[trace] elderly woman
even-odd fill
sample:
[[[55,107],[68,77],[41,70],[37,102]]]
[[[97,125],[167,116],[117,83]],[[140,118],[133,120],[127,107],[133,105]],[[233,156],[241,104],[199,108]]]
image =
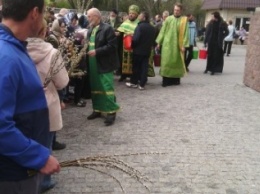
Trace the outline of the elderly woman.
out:
[[[63,19],[56,19],[52,24],[50,31],[47,37],[46,36],[46,41],[52,44],[54,48],[58,48],[62,42],[63,43],[66,40],[65,35],[67,28],[65,23]]]
[[[52,24],[52,26],[50,32],[49,31],[47,38],[46,36],[46,41],[50,43],[51,43],[54,48],[58,49],[60,45],[66,42],[65,34],[67,29],[64,19],[60,18],[61,19],[56,19]],[[61,104],[62,109],[66,108],[65,107],[65,105],[63,101],[65,97],[66,93],[66,91],[64,90],[60,91],[59,92],[59,93]]]

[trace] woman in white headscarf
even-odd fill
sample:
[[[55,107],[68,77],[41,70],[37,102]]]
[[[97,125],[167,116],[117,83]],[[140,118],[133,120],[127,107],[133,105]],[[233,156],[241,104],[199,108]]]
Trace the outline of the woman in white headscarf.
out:
[[[67,28],[64,19],[56,19],[52,24],[49,34],[46,38],[46,41],[52,44],[53,46],[53,47],[57,49],[62,42],[66,41],[65,35]]]
[[[56,75],[52,75],[52,78],[48,85],[44,86],[45,88],[45,94],[48,108],[49,112],[50,130],[49,139],[48,137],[49,147],[51,151],[53,139],[56,131],[61,130],[63,126],[62,121],[61,109],[59,97],[57,89],[61,89],[67,86],[69,79],[68,74],[63,64],[63,60],[58,50],[54,48],[51,44],[44,41],[45,35],[46,35],[47,25],[46,21],[44,20],[42,28],[37,37],[33,38],[29,38],[28,41],[27,49],[30,56],[36,65],[36,68],[43,84],[43,86],[51,68],[53,72],[57,71]],[[48,190],[54,187],[55,183],[51,181],[50,175],[46,175],[42,183],[42,191]]]

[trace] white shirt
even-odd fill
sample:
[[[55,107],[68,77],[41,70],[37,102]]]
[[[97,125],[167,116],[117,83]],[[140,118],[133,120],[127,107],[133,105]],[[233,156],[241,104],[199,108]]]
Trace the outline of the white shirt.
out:
[[[235,27],[233,25],[229,25],[228,27],[229,33],[225,38],[224,40],[227,41],[233,41],[234,40],[233,35],[234,30],[235,32]]]

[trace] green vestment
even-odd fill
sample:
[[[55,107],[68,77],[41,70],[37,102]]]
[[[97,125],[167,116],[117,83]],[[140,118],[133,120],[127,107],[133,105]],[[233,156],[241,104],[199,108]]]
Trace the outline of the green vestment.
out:
[[[115,101],[116,99],[114,91],[114,83],[113,72],[100,74],[98,72],[96,58],[95,56],[93,57],[89,57],[89,72],[91,91],[91,97],[92,101],[93,109],[96,112],[109,113],[114,113],[118,111],[120,107],[119,106]],[[89,51],[94,50],[95,48],[95,38],[98,27],[98,26],[94,28],[90,37],[89,44]]]
[[[186,72],[186,70],[184,60],[184,53],[182,53],[180,49],[184,47],[189,47],[189,30],[188,26],[187,17],[181,17],[177,18],[173,16],[169,16],[163,23],[163,25],[157,38],[156,41],[160,46],[161,44],[161,63],[160,74],[162,77],[175,78],[179,78],[183,77]]]
[[[125,74],[132,74],[132,51],[125,50],[123,46],[123,54],[122,69],[122,73]],[[117,31],[125,33],[124,34],[124,38],[127,35],[133,35],[134,33],[134,31],[138,24],[139,20],[137,19],[134,21],[130,21],[129,19],[127,20],[121,24],[117,30]]]

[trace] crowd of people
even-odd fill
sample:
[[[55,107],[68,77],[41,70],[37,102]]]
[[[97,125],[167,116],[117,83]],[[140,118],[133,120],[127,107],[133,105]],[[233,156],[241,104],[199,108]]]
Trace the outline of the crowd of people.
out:
[[[155,51],[161,55],[160,75],[162,79],[162,87],[180,85],[181,79],[189,70],[189,66],[193,57],[193,49],[196,45],[197,29],[192,14],[183,15],[183,4],[175,3],[172,16],[167,10],[162,13],[162,17],[158,14],[152,23],[148,12],[142,11],[135,4],[129,7],[128,15],[120,18],[117,10],[112,10],[108,18],[104,19],[100,11],[96,8],[91,8],[81,15],[62,9],[56,15],[52,9],[44,10],[44,0],[2,0],[2,21],[0,25],[0,67],[1,71],[0,82],[0,191],[6,194],[34,194],[47,191],[56,185],[50,175],[60,171],[59,161],[51,155],[52,150],[64,149],[66,145],[57,141],[56,132],[63,128],[61,112],[69,102],[75,107],[86,107],[86,99],[91,99],[93,111],[87,118],[89,121],[104,116],[104,124],[108,126],[113,125],[116,119],[116,115],[120,107],[116,100],[114,85],[114,74],[119,75],[118,82],[131,78],[125,83],[126,87],[144,90],[149,77],[155,76],[153,58]],[[218,12],[214,12],[212,19],[206,28],[206,35],[204,43],[208,50],[207,66],[204,73],[210,71],[212,75],[223,72],[224,54],[230,55],[234,32],[231,20],[228,27]],[[241,43],[243,43],[243,35],[241,30]],[[18,6],[21,11],[17,12]]]

